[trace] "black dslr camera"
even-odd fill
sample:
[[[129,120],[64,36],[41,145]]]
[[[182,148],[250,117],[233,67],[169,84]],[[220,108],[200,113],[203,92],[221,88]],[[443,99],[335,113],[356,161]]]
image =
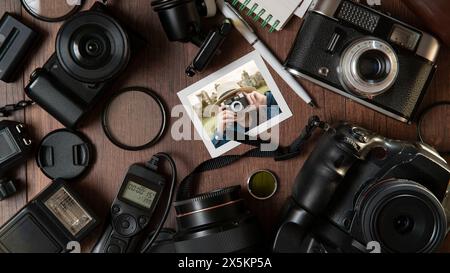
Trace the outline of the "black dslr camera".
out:
[[[346,0],[318,0],[316,4],[307,15],[285,65],[292,74],[302,77],[375,110],[403,122],[409,122],[413,119],[419,105],[434,75],[440,44],[434,37],[415,28],[368,7]]]
[[[43,68],[37,70],[32,74],[30,83],[25,89],[27,95],[64,125],[71,128],[77,127],[82,118],[88,113],[111,86],[113,82],[128,66],[132,53],[144,42],[125,28],[122,24],[109,14],[106,6],[97,1],[90,10],[76,14],[62,26],[58,33],[56,43],[56,53],[52,55]]]
[[[281,225],[277,232],[273,248],[275,252],[306,253],[368,252],[366,248],[379,245],[381,253],[403,253],[432,252],[438,249],[445,238],[447,231],[447,221],[445,211],[442,205],[450,178],[450,169],[446,162],[429,146],[419,143],[410,143],[387,139],[361,128],[347,124],[342,124],[326,132],[307,161],[296,179],[292,195],[286,206]]]
[[[238,113],[246,109],[250,104],[247,99],[245,95],[242,93],[238,93],[233,97],[228,99],[223,103],[224,105],[229,107],[230,110],[236,113]]]

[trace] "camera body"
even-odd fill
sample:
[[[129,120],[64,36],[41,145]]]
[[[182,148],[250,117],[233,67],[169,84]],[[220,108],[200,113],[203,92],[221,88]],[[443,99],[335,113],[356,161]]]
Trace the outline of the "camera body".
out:
[[[43,67],[33,72],[29,83],[25,90],[26,94],[65,126],[71,128],[76,128],[80,122],[100,100],[112,85],[114,81],[125,69],[128,65],[132,52],[137,50],[144,43],[141,38],[124,28],[114,17],[109,14],[105,5],[97,1],[90,10],[75,15],[62,26],[58,34],[56,44],[56,52],[49,59]]]
[[[360,4],[345,0],[331,1],[319,0],[307,15],[292,49],[285,64],[286,68],[293,74],[304,78],[395,119],[405,122],[411,122],[436,70],[436,62],[440,46],[439,41],[432,36],[382,13]]]
[[[421,143],[410,143],[388,139],[359,127],[344,123],[326,132],[296,178],[292,196],[286,205],[281,224],[278,230],[273,248],[277,252],[305,252],[309,253],[326,252],[366,252],[366,246],[375,242],[380,245],[382,252],[431,252],[436,250],[444,240],[447,232],[447,223],[445,211],[441,204],[445,196],[450,177],[450,169],[446,162],[430,147]]]
[[[234,97],[230,98],[223,102],[223,105],[227,106],[232,111],[236,113],[238,113],[246,109],[250,105],[244,93],[237,93]]]

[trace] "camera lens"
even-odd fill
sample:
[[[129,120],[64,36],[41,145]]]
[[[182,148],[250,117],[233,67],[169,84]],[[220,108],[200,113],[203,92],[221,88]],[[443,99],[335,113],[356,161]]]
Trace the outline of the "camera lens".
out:
[[[376,38],[369,37],[356,41],[346,48],[342,55],[339,70],[341,83],[347,90],[357,95],[364,97],[372,98],[389,90],[393,85],[397,79],[399,66],[397,55],[392,47],[387,43]]]
[[[388,57],[380,51],[373,50],[369,50],[361,55],[358,62],[358,71],[361,78],[366,81],[370,83],[376,83],[381,81],[385,79],[389,75],[390,69],[390,65]]]
[[[405,215],[401,215],[397,217],[396,217],[393,222],[393,226],[396,232],[400,234],[406,234],[411,233],[414,227],[414,220],[412,217]]]
[[[444,239],[447,226],[445,213],[443,208],[439,201],[431,192],[421,185],[411,181],[403,180],[391,180],[379,183],[371,188],[365,195],[362,205],[361,222],[363,226],[363,232],[367,241],[378,241],[386,252],[412,253],[431,252],[437,249]]]
[[[230,107],[232,111],[237,113],[240,112],[244,110],[244,106],[243,106],[242,102],[238,101],[234,101],[230,106]]]
[[[77,14],[73,17],[62,26],[57,36],[56,51],[60,64],[65,71],[79,81],[87,83],[94,83],[107,81],[119,75],[127,67],[130,57],[130,43],[127,33],[115,19],[103,13],[92,11],[88,11]]]
[[[111,55],[111,47],[107,36],[104,34],[106,31],[102,33],[98,31],[98,27],[93,25],[87,25],[80,28],[73,36],[73,43],[71,49],[72,57],[78,65],[86,69],[94,69],[98,67],[102,67],[106,65],[110,61]]]
[[[241,186],[236,186],[200,195],[188,200],[180,201],[174,204],[177,213],[178,233],[175,239],[175,245],[178,253],[228,253],[256,251],[260,247],[261,237],[260,230],[256,220],[249,212],[246,208],[243,200],[240,195]]]

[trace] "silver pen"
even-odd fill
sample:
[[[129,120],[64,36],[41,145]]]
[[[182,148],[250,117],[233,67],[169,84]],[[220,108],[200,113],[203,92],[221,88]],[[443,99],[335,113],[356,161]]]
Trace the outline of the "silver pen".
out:
[[[259,53],[283,79],[297,94],[303,100],[312,107],[316,107],[315,103],[305,90],[300,84],[284,67],[280,62],[258,37],[253,30],[241,16],[232,6],[232,5],[222,0],[216,0],[217,4],[224,16],[231,20],[235,27],[241,34]]]

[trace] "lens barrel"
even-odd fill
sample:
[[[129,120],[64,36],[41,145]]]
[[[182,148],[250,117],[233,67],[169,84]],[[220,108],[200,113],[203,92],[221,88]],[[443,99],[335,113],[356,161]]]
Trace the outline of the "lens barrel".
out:
[[[394,179],[377,183],[365,192],[361,200],[361,223],[364,237],[366,241],[376,241],[380,243],[384,251],[395,253],[423,253],[432,252],[438,249],[445,237],[447,228],[447,222],[444,209],[439,201],[430,191],[420,184],[408,180]]]
[[[64,70],[70,75],[81,82],[90,83],[96,83],[106,81],[116,77],[125,69],[129,62],[131,53],[130,50],[131,45],[127,33],[115,19],[105,13],[93,11],[85,11],[74,16],[62,26],[57,36],[56,45],[56,51],[59,62]]]
[[[397,79],[399,68],[398,58],[394,49],[387,43],[377,38],[368,37],[356,41],[346,48],[342,55],[339,68],[341,83],[347,90],[361,97],[373,98],[386,92],[392,87]]]
[[[179,201],[174,204],[177,213],[178,233],[175,239],[175,245],[178,253],[223,253],[248,252],[257,250],[261,243],[261,233],[256,220],[249,212],[246,208],[243,200],[240,195],[241,187],[238,186],[227,188],[199,195],[189,200]]]

